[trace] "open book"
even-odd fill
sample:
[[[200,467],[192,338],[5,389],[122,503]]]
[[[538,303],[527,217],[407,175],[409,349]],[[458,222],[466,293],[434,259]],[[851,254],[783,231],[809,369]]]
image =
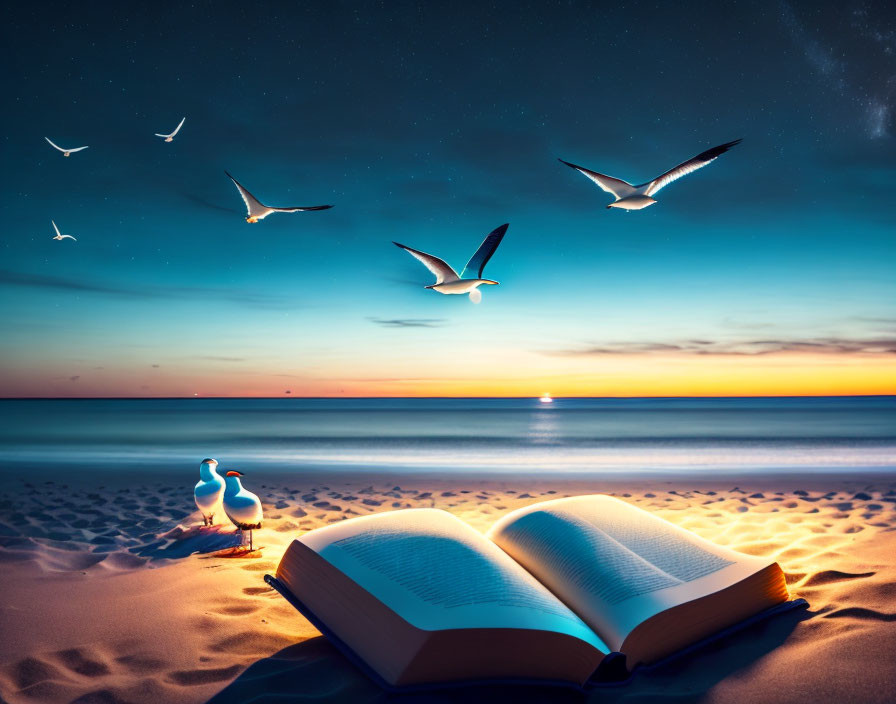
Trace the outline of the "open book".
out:
[[[612,656],[617,662],[623,653],[627,668],[657,660],[788,599],[784,575],[776,561],[744,555],[713,544],[621,500],[603,494],[551,500],[516,510],[498,521],[485,537],[446,511],[434,509],[410,509],[356,518],[308,532],[291,543],[270,582],[319,627],[349,650],[390,687],[470,680],[505,679],[542,679],[584,685]]]

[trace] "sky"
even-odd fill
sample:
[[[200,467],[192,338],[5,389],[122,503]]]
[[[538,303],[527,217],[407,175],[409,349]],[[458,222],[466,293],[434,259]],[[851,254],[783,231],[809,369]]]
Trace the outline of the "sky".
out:
[[[640,2],[601,3],[188,3],[169,7],[18,3],[8,9],[0,34],[5,80],[0,195],[0,397],[131,396],[611,396],[896,394],[896,6],[887,2],[742,2],[685,4]],[[557,158],[639,184],[709,147],[739,138],[744,141],[710,165],[664,188],[651,208],[635,212],[605,209],[611,198]],[[460,270],[487,233],[504,222],[511,226],[484,273],[501,285],[484,287],[482,304],[424,289],[433,276],[391,240],[438,255]],[[334,204],[331,210],[275,215],[252,225],[225,168],[265,203],[284,206]],[[64,146],[90,146],[66,159],[43,138]],[[152,135],[170,132],[185,115],[187,121],[172,144]],[[78,242],[52,240],[51,218]]]

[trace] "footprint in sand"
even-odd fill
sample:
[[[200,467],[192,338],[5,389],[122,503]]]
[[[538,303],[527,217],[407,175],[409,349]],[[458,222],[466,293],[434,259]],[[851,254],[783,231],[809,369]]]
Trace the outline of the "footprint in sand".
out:
[[[855,618],[865,620],[892,622],[896,621],[896,614],[891,614],[861,607],[847,607],[824,614],[823,618]]]
[[[876,574],[874,571],[863,573],[851,573],[834,570],[826,570],[816,573],[807,579],[803,586],[813,586],[824,585],[836,582],[853,579],[870,577]]]
[[[40,659],[32,657],[27,657],[10,666],[7,671],[15,688],[19,690],[29,690],[28,695],[37,697],[37,692],[31,689],[43,683],[51,683],[55,680],[63,680],[67,679],[58,668]]]
[[[236,664],[228,667],[209,669],[179,670],[167,673],[167,680],[176,684],[184,686],[202,685],[232,679],[243,670],[243,665]]]
[[[147,674],[159,671],[166,663],[163,661],[151,657],[135,654],[115,658],[115,661],[130,671],[137,674]]]
[[[223,652],[230,654],[237,654],[250,655],[260,653],[275,653],[293,641],[289,637],[251,631],[243,631],[232,635],[210,645],[210,651]]]
[[[244,616],[255,612],[259,610],[260,606],[250,603],[236,604],[228,604],[220,606],[215,609],[215,612],[219,614],[231,616]]]
[[[109,675],[111,671],[104,662],[91,656],[88,650],[82,649],[75,648],[58,651],[55,655],[56,659],[64,666],[68,669],[80,675],[87,677],[94,678]]]
[[[267,593],[270,593],[274,591],[272,587],[247,587],[242,590],[245,595],[254,596]]]
[[[127,552],[114,552],[108,554],[100,565],[115,570],[130,570],[138,568],[144,565],[149,560]]]
[[[272,562],[256,562],[240,566],[243,570],[252,571],[270,571],[272,572],[276,569],[276,565]]]
[[[273,529],[278,532],[288,532],[297,531],[300,527],[294,523],[290,521],[286,521]]]
[[[785,579],[787,586],[792,585],[797,583],[805,577],[807,573],[787,572],[785,575]]]

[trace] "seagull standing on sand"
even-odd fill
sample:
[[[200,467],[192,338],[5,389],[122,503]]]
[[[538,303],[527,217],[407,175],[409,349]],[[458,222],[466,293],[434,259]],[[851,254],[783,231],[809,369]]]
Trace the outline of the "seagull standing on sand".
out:
[[[648,182],[638,185],[633,185],[626,182],[559,159],[563,163],[577,170],[594,182],[604,191],[614,196],[615,201],[605,207],[610,208],[620,208],[626,210],[638,210],[648,207],[657,201],[652,196],[669,183],[707,165],[742,141],[738,139],[709,149],[686,161]]]
[[[56,149],[62,152],[65,157],[69,157],[71,153],[77,152],[88,148],[88,146],[84,146],[76,148],[64,148],[60,147],[51,141],[49,138],[45,137],[45,140],[52,146]]]
[[[169,134],[163,134],[155,133],[155,136],[163,138],[165,142],[172,142],[174,138],[177,134],[183,125],[186,117],[184,117],[173,132]]]
[[[214,522],[214,516],[222,508],[222,501],[225,489],[225,481],[216,471],[218,463],[215,459],[205,458],[200,465],[200,480],[194,487],[194,500],[203,517],[204,526],[211,526]]]
[[[442,259],[393,241],[396,246],[405,250],[425,265],[436,277],[435,284],[424,287],[445,294],[462,294],[469,293],[470,300],[478,305],[482,298],[482,293],[477,289],[482,284],[497,285],[497,281],[481,278],[484,268],[503,239],[509,224],[504,224],[491,232],[485,239],[464,268],[460,276]],[[476,272],[476,278],[462,278],[467,271]]]
[[[61,234],[59,230],[54,221],[51,220],[51,224],[52,224],[56,234],[52,239],[55,240],[72,239],[73,241],[77,241],[77,239],[70,235],[65,235]]]
[[[331,205],[288,207],[284,208],[267,206],[261,203],[227,172],[225,171],[228,177],[233,181],[246,205],[247,209],[247,214],[246,221],[249,223],[255,223],[273,213],[279,212],[290,213],[302,211],[315,211],[328,209],[334,207]]]
[[[226,514],[231,521],[241,532],[249,530],[249,550],[253,551],[252,531],[261,527],[263,518],[261,502],[257,495],[243,488],[240,481],[241,472],[231,470],[227,472],[225,480],[226,484],[223,497],[223,507]]]

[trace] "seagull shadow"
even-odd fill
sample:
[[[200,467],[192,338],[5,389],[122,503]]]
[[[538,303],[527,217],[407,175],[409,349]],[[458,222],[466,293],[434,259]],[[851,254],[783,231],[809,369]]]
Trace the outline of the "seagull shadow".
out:
[[[256,547],[252,550],[246,545],[239,544],[214,552],[208,555],[204,555],[201,559],[221,558],[232,559],[252,559],[262,557],[263,546]]]
[[[237,548],[242,541],[239,532],[228,529],[218,525],[208,527],[196,526],[185,529],[179,527],[162,535],[158,540],[131,550],[136,555],[154,560],[161,559],[178,559],[185,558],[197,553],[202,554],[213,553],[218,551]]]
[[[313,700],[315,704],[400,702],[404,704],[493,704],[497,701],[510,701],[521,704],[562,704],[566,703],[645,702],[662,699],[678,703],[703,701],[710,690],[722,680],[750,668],[786,641],[800,622],[812,617],[811,613],[801,609],[782,613],[712,642],[660,666],[638,670],[625,682],[598,686],[586,692],[558,687],[531,685],[473,685],[421,692],[386,693],[323,637],[316,637],[288,647],[251,665],[229,685],[210,700],[207,704],[236,704],[250,701],[254,704],[296,704]]]

